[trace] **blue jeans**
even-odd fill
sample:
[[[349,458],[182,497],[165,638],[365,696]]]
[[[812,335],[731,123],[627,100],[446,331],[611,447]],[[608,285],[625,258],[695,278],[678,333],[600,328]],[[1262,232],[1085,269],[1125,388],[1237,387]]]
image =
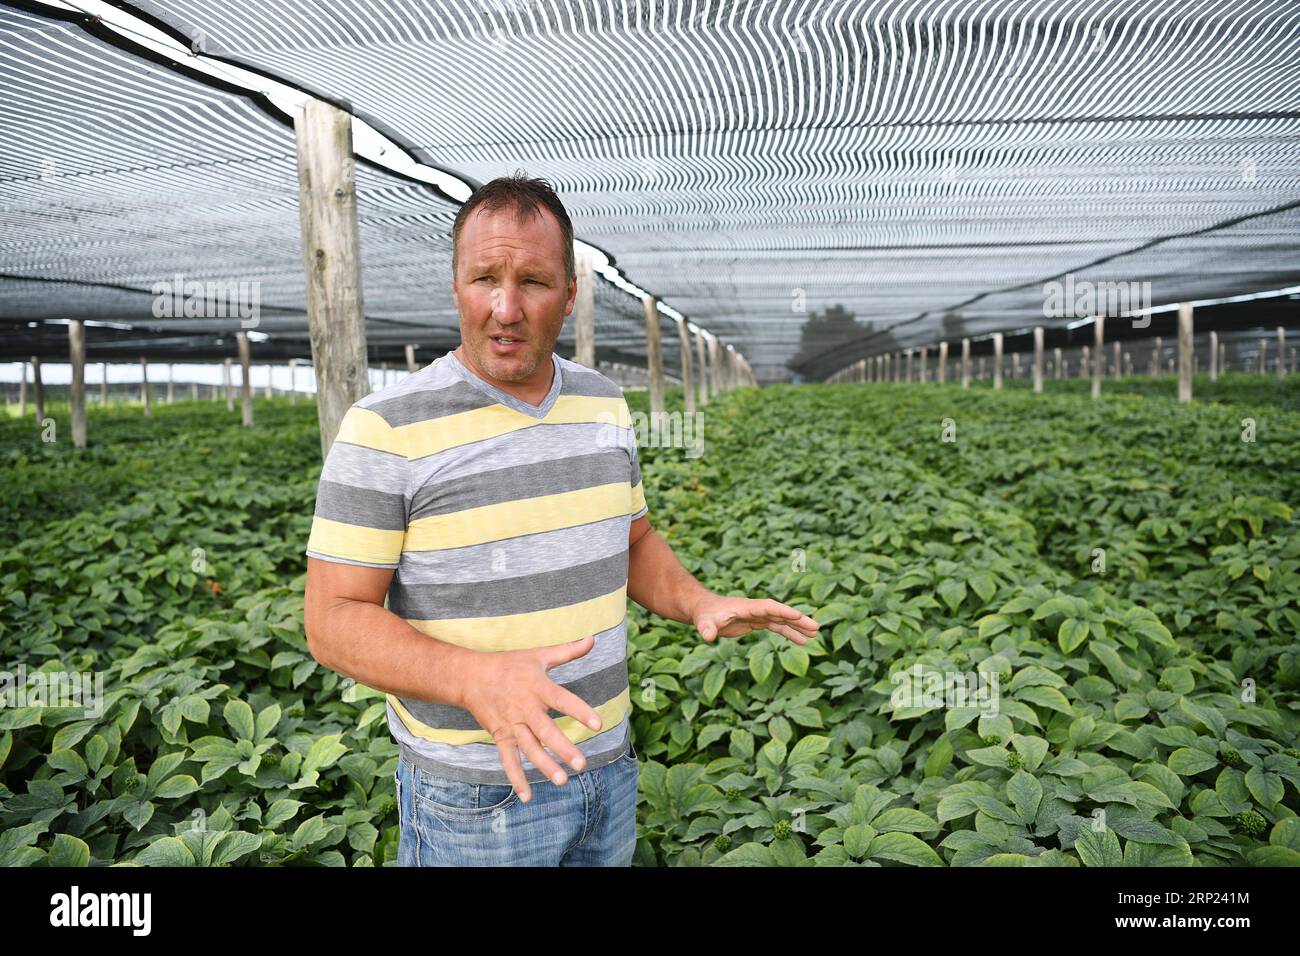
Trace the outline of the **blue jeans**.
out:
[[[636,813],[639,773],[635,751],[630,742],[626,752],[604,767],[577,772],[566,766],[568,778],[562,787],[547,781],[531,784],[532,798],[525,804],[510,785],[468,784],[433,775],[399,757],[395,781],[401,828],[397,864],[403,866],[630,866],[636,843]]]

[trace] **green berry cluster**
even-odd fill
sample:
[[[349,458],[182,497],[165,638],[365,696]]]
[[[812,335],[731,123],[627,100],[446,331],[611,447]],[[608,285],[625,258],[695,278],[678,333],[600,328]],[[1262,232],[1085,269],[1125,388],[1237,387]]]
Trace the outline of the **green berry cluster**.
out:
[[[1222,762],[1227,766],[1238,769],[1244,769],[1249,766],[1237,750],[1230,748],[1223,748],[1221,755]]]
[[[1007,754],[1006,763],[1007,768],[1013,770],[1018,770],[1024,767],[1024,761],[1022,755],[1018,752],[1012,751]]]
[[[740,798],[741,794],[738,788],[733,786],[734,787],[729,787],[724,791],[724,795],[727,800],[735,800]]]
[[[774,839],[780,840],[788,838],[792,832],[791,822],[787,820],[781,820],[776,822],[773,831]]]
[[[1267,827],[1267,822],[1256,810],[1248,810],[1237,814],[1232,817],[1239,831],[1251,836],[1257,836],[1263,833]]]
[[[720,852],[724,853],[730,850],[732,845],[732,841],[730,835],[722,834],[716,837],[713,842],[714,847]]]

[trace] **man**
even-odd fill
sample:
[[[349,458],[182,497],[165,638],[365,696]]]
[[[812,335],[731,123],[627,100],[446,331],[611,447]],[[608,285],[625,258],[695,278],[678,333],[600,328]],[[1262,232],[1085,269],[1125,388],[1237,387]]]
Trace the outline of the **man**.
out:
[[[461,345],[402,382],[361,399],[349,409],[323,469],[308,549],[305,622],[310,651],[320,663],[388,695],[387,721],[401,753],[395,777],[401,823],[400,865],[629,865],[635,847],[637,766],[631,743],[626,651],[626,598],[664,617],[693,624],[706,642],[768,628],[801,645],[819,628],[808,616],[775,601],[719,596],[700,586],[649,524],[630,416],[619,387],[598,372],[557,357],[553,349],[577,291],[571,222],[547,182],[516,177],[493,180],[472,194],[454,221],[452,293],[460,315]]]

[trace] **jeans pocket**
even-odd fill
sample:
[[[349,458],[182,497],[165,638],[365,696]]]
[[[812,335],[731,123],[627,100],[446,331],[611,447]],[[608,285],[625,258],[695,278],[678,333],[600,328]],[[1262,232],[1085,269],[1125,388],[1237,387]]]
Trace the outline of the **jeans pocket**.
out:
[[[635,764],[637,761],[637,757],[631,732],[629,729],[628,742],[628,746],[624,753],[618,758],[629,760]]]
[[[416,768],[414,794],[423,806],[439,814],[461,817],[486,816],[509,806],[518,801],[518,795],[512,786],[468,783],[434,775]]]

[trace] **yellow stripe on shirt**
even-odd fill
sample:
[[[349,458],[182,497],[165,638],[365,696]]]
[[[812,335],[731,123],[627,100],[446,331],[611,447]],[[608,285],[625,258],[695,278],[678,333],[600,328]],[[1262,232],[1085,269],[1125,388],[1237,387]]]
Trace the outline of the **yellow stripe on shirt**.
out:
[[[543,647],[576,640],[614,628],[624,621],[627,611],[626,585],[608,594],[575,604],[531,612],[484,617],[427,620],[407,619],[408,623],[417,630],[439,640],[479,651],[492,652]]]
[[[594,708],[601,720],[601,730],[594,730],[575,718],[567,715],[552,719],[569,740],[576,744],[618,725],[630,710],[630,688],[625,688],[619,695]],[[485,730],[438,730],[419,721],[403,706],[398,698],[390,694],[387,698],[394,711],[410,733],[416,737],[442,744],[459,745],[478,743],[496,743],[491,734]]]
[[[406,532],[405,551],[433,551],[479,544],[568,528],[629,514],[629,495],[627,481],[550,494],[470,508],[444,515],[436,515],[411,521]]]

